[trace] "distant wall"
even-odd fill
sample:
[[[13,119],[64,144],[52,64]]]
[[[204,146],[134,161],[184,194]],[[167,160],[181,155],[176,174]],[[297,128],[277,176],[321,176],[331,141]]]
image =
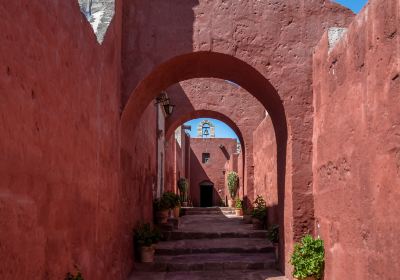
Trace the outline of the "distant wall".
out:
[[[400,4],[398,0],[370,0],[369,6],[358,15],[345,36],[332,50],[328,50],[328,39],[326,33],[314,54],[314,75],[313,79],[315,115],[313,145],[313,169],[316,224],[317,233],[324,239],[326,251],[325,279],[331,280],[340,279],[381,279],[394,280],[399,278],[400,270],[400,246],[398,240],[400,209],[400,77]]]
[[[230,155],[236,151],[236,139],[222,138],[209,138],[205,139],[201,138],[191,138],[191,156],[190,187],[190,193],[194,206],[200,206],[200,183],[204,181],[211,181],[214,185],[214,195],[213,197],[215,205],[219,205],[224,202],[227,194],[225,186],[225,165]],[[202,153],[210,153],[210,159],[208,163],[202,164]],[[222,150],[219,145],[224,145]]]
[[[253,136],[254,142],[253,144],[254,148],[254,160],[255,196],[260,195],[265,199],[268,207],[268,224],[278,224],[278,208],[277,210],[278,202],[277,177],[277,159],[276,155],[277,151],[274,129],[270,118],[266,117],[254,132]]]

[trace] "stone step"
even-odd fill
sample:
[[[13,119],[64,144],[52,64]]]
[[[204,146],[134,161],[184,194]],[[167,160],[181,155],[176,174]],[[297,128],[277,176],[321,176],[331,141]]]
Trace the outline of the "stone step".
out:
[[[267,231],[263,230],[245,231],[232,231],[204,232],[206,231],[201,232],[183,231],[177,230],[172,231],[163,232],[163,237],[164,235],[165,240],[169,241],[174,240],[200,239],[207,239],[228,238],[267,238]]]
[[[261,253],[272,252],[274,251],[273,244],[269,240],[261,238],[224,238],[220,239],[198,239],[184,240],[161,242],[156,245],[156,255],[174,255],[192,254],[225,253]]]
[[[267,280],[265,279],[274,280],[288,280],[279,271],[273,270],[227,270],[223,271],[196,271],[160,272],[134,272],[128,280],[170,280],[174,279],[187,280],[212,280],[216,279],[221,280],[233,280],[231,279],[240,280]]]
[[[135,264],[136,270],[141,271],[188,271],[207,271],[212,270],[216,271],[227,270],[258,270],[275,268],[275,261],[273,253],[255,253],[251,254],[243,253],[217,253],[213,254],[192,254],[172,256],[160,255],[162,256],[155,256],[155,263],[141,263]]]
[[[203,207],[185,207],[181,209],[183,209],[186,215],[212,215],[231,214],[235,214],[235,210],[234,208],[226,207],[211,207],[207,208]]]

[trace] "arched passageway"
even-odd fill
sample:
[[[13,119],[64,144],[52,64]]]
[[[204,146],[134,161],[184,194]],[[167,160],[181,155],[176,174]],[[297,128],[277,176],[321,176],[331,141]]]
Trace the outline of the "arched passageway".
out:
[[[156,67],[145,79],[141,81],[137,87],[132,93],[122,114],[121,131],[121,155],[122,159],[131,158],[135,152],[131,150],[131,140],[141,115],[154,98],[158,96],[161,91],[178,82],[195,78],[202,78],[209,77],[222,79],[231,81],[239,85],[246,90],[258,100],[268,112],[271,118],[275,132],[277,147],[277,172],[279,211],[281,219],[281,258],[280,262],[283,269],[285,262],[284,246],[285,238],[285,225],[291,222],[289,220],[285,220],[284,211],[286,205],[285,197],[286,163],[288,131],[284,107],[279,95],[275,89],[266,78],[250,65],[232,56],[220,53],[206,52],[197,52],[178,56]],[[286,231],[286,234],[292,239],[292,235]],[[122,167],[127,166],[123,162]]]
[[[177,124],[183,119],[187,120],[192,117],[214,117],[224,122],[233,128],[236,127],[235,131],[239,136],[238,129],[240,132],[245,164],[244,185],[248,199],[253,200],[255,196],[254,185],[253,134],[254,132],[266,116],[264,106],[253,96],[238,85],[231,82],[219,79],[207,78],[205,79],[192,79],[181,82],[172,86],[167,89],[168,95],[175,106],[175,110],[173,114],[166,119],[167,137],[169,136],[169,127],[177,127]]]

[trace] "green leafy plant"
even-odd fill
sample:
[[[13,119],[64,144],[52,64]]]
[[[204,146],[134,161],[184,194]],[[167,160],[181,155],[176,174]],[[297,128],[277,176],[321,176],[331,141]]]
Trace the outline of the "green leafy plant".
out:
[[[170,203],[169,199],[165,198],[166,197],[162,197],[160,198],[154,199],[153,203],[153,207],[154,211],[163,211],[168,210],[172,207],[170,207]]]
[[[238,209],[242,209],[242,200],[239,199],[241,198],[236,198],[235,203],[235,208]]]
[[[237,173],[233,171],[229,172],[227,177],[228,189],[230,196],[233,200],[236,196],[239,185],[239,177]]]
[[[82,274],[77,266],[75,266],[76,270],[77,270],[76,274],[71,274],[73,273],[68,272],[65,277],[64,280],[84,280],[84,279],[82,275]]]
[[[274,243],[278,243],[279,241],[279,225],[271,225],[268,230],[267,234],[267,238],[272,242]]]
[[[267,212],[266,203],[262,196],[258,195],[256,199],[253,204],[254,206],[253,210],[252,211],[252,217],[257,219],[261,221],[264,221],[267,215]]]
[[[300,243],[295,244],[293,253],[290,261],[294,268],[293,272],[293,276],[299,279],[303,279],[309,277],[314,277],[317,279],[321,279],[323,274],[324,264],[324,246],[323,242],[320,238],[314,239],[311,235],[307,235],[302,238]]]
[[[164,192],[161,198],[161,200],[164,200],[167,205],[168,203],[170,209],[180,206],[180,196],[170,191],[166,191],[168,192]]]
[[[189,186],[188,181],[186,178],[180,178],[178,181],[178,187],[180,195],[180,201],[183,202],[187,202],[187,195]]]
[[[254,202],[253,201],[254,208],[266,208],[266,203],[264,199],[261,195],[257,195],[257,196]]]
[[[134,231],[134,239],[136,244],[140,246],[145,246],[147,247],[158,242],[161,238],[161,234],[159,230],[156,228],[152,228],[152,226],[148,223],[144,224],[139,224],[139,225]]]
[[[267,212],[266,208],[254,208],[252,211],[252,217],[257,219],[261,221],[264,221],[266,217],[267,213]]]

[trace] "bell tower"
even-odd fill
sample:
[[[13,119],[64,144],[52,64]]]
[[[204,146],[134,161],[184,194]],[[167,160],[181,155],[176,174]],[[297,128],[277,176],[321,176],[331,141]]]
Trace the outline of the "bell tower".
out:
[[[197,136],[201,138],[215,138],[215,127],[212,122],[211,122],[208,120],[204,120],[198,125],[197,132]]]

